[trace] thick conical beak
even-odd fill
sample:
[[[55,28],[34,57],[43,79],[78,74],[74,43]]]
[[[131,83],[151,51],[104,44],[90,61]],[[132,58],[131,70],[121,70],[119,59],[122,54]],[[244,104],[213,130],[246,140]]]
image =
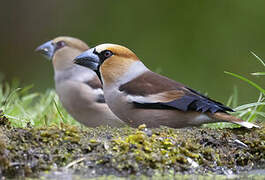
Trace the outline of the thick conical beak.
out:
[[[49,41],[45,43],[36,48],[35,51],[40,53],[44,55],[44,56],[50,60],[51,60],[53,56],[55,51],[55,47],[52,41]]]
[[[90,49],[84,52],[78,56],[74,59],[74,63],[75,63],[79,65],[87,67],[95,71],[98,71],[100,64],[100,59],[97,54],[94,53],[95,48],[91,48],[93,49]]]

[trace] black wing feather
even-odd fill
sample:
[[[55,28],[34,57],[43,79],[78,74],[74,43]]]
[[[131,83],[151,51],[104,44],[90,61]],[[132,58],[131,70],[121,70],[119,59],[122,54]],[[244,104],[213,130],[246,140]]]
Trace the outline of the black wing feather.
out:
[[[196,105],[200,107],[203,106],[209,107],[207,106],[212,106],[212,108],[214,111],[216,107],[218,109],[215,112],[217,112],[219,108],[219,110],[226,112],[224,111],[228,111],[233,112],[235,111],[230,108],[226,106],[221,103],[211,99],[196,91],[190,88],[186,87],[186,89],[187,89],[198,96],[195,97],[197,97],[202,101],[195,101],[197,102]]]
[[[135,107],[138,108],[161,109],[177,109],[183,111],[188,111],[207,112],[213,113],[220,112],[233,111],[232,109],[201,94],[189,88],[186,88],[192,92],[190,93],[189,93],[178,99],[168,102],[145,103],[134,102]]]

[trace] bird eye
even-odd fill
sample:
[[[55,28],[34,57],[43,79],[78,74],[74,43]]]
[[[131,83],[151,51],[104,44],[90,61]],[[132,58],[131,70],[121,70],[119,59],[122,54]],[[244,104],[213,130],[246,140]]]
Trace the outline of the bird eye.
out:
[[[63,41],[60,41],[56,43],[56,49],[59,49],[65,46],[67,44]]]
[[[106,58],[107,58],[113,55],[113,53],[111,51],[107,50],[102,53],[105,59]]]

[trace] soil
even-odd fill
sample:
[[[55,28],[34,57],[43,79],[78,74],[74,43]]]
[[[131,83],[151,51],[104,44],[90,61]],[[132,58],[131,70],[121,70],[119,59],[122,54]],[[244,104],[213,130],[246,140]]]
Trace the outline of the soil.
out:
[[[38,127],[16,128],[11,126],[7,118],[0,114],[0,176],[10,178],[21,177],[37,177],[44,172],[48,172],[56,170],[69,170],[74,174],[83,174],[87,177],[98,177],[103,175],[107,175],[125,177],[138,175],[151,176],[155,173],[166,174],[170,173],[197,174],[201,174],[210,173],[214,174],[239,173],[242,171],[246,171],[258,169],[265,169],[265,123],[260,124],[261,129],[247,129],[243,128],[225,129],[196,128],[174,129],[164,127],[156,129],[149,129],[142,125],[137,129],[128,127],[120,128],[103,127],[93,128],[77,127],[64,124],[47,127]]]

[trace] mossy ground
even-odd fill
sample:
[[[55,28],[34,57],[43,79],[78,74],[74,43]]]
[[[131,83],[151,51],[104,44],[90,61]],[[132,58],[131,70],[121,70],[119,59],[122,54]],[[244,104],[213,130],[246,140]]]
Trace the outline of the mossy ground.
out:
[[[127,127],[118,129],[109,127],[89,128],[79,127],[63,124],[59,126],[15,128],[10,126],[7,118],[0,116],[0,159],[1,175],[8,177],[26,176],[37,177],[40,172],[62,169],[71,169],[74,173],[83,174],[90,177],[95,177],[103,175],[127,176],[132,175],[144,175],[151,176],[155,172],[166,173],[170,172],[177,173],[210,173],[223,174],[227,171],[232,171],[236,173],[243,170],[260,169],[265,169],[265,125],[261,124],[262,128],[249,130],[244,128],[232,129],[217,129],[199,128],[177,129],[166,128],[152,129],[148,129],[142,126],[137,129]]]

